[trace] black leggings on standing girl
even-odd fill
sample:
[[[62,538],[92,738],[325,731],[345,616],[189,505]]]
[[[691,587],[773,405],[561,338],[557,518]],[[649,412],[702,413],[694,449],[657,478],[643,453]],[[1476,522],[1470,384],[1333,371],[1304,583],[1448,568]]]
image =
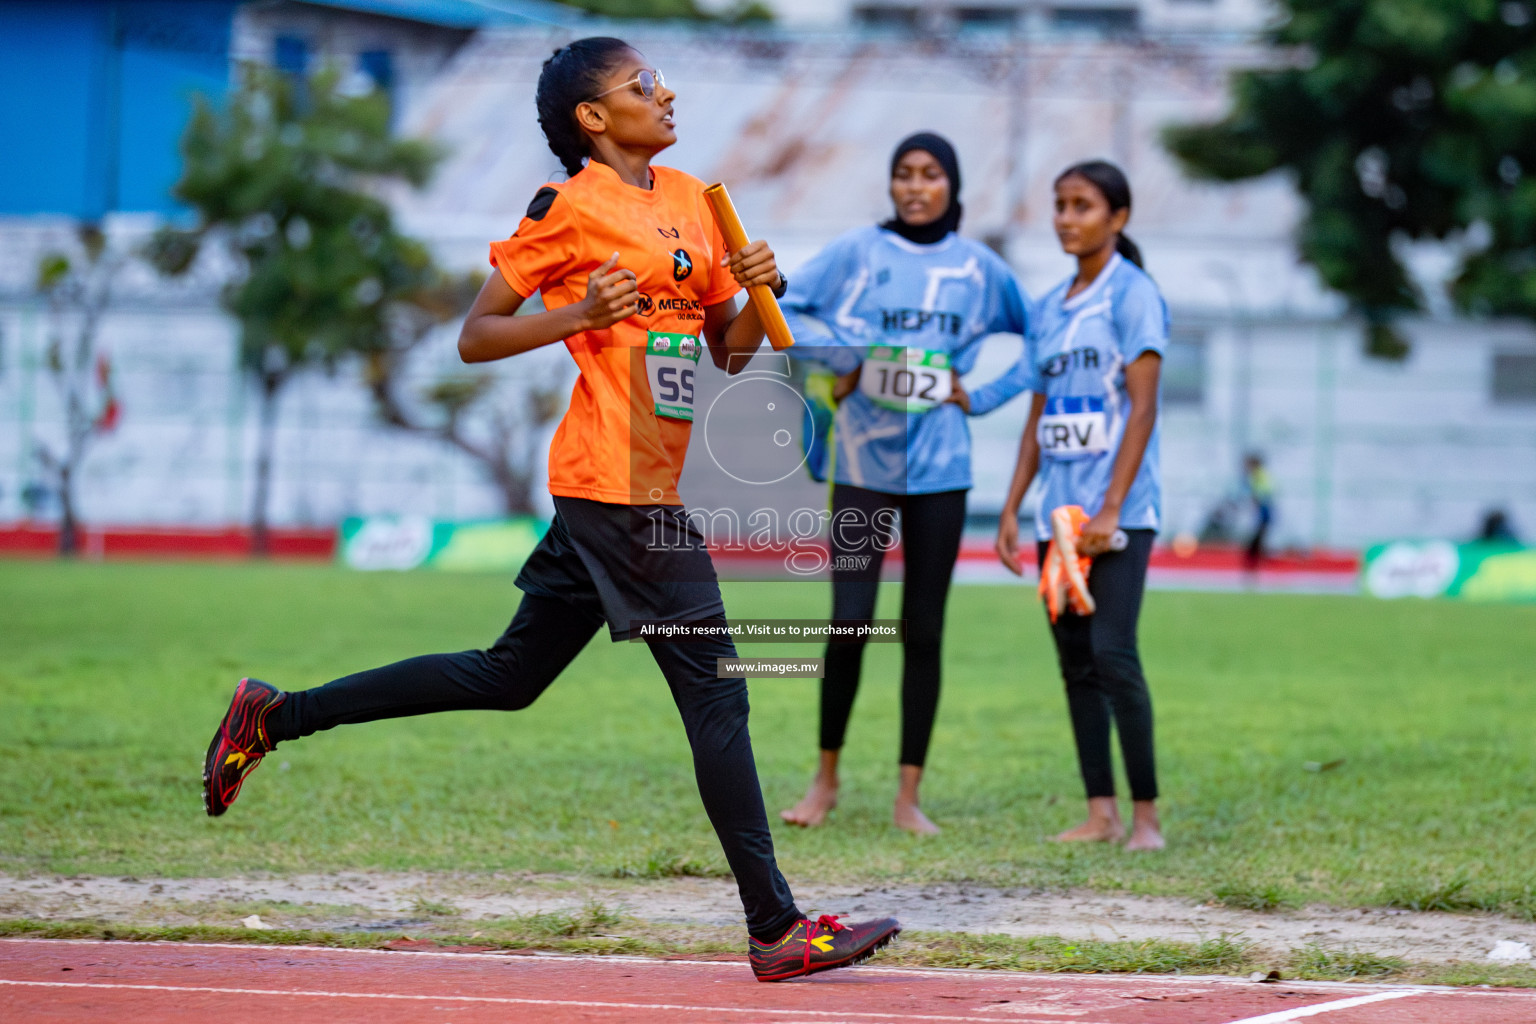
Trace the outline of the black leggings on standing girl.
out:
[[[1087,582],[1098,609],[1088,617],[1064,611],[1052,628],[1066,691],[1083,781],[1089,798],[1115,796],[1110,736],[1112,723],[1117,731],[1133,800],[1149,801],[1157,798],[1152,705],[1138,653],[1137,624],[1155,530],[1129,529],[1126,549],[1096,556]],[[1039,560],[1043,564],[1047,542],[1038,543]]]
[[[966,490],[923,494],[891,494],[838,483],[833,488],[833,523],[841,525],[831,531],[833,563],[833,619],[867,621],[874,615],[884,551],[878,541],[883,534],[878,514],[900,508],[900,532],[904,563],[902,618],[905,622],[902,686],[902,737],[899,764],[923,767],[939,699],[941,650],[945,605],[964,525]],[[821,697],[821,750],[840,750],[859,685],[864,641],[831,642],[827,647]]]

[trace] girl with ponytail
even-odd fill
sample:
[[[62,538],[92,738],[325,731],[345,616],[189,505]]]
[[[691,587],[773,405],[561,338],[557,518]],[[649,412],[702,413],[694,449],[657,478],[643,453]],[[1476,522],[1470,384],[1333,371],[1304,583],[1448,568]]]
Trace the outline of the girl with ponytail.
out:
[[[1042,498],[1036,522],[1037,559],[1043,563],[1050,537],[1053,510],[1078,505],[1090,516],[1079,532],[1078,552],[1093,558],[1087,584],[1097,609],[1086,615],[1066,609],[1051,623],[1089,806],[1086,822],[1054,837],[1059,841],[1118,841],[1124,832],[1116,800],[1109,735],[1117,731],[1134,807],[1128,850],[1157,850],[1164,846],[1155,804],[1157,794],[1151,701],[1137,650],[1137,623],[1151,548],[1160,523],[1160,478],[1157,416],[1160,366],[1168,335],[1168,310],[1157,288],[1143,270],[1140,250],[1124,233],[1131,210],[1131,189],[1119,168],[1099,160],[1071,166],[1056,178],[1054,226],[1063,250],[1077,259],[1077,271],[1045,296],[1037,305],[1024,359],[1032,375],[1033,401],[999,524],[996,550],[1005,567],[1021,575],[1018,512],[1026,490],[1038,474]]]
[[[728,253],[697,178],[651,161],[674,142],[673,99],[661,73],[620,39],[592,38],[565,45],[545,62],[535,96],[540,123],[568,178],[539,188],[512,237],[490,244],[491,274],[468,314],[458,344],[466,363],[497,360],[563,342],[581,371],[547,459],[555,516],[515,582],[524,595],[506,631],[487,649],[424,656],[348,675],[315,689],[287,692],[255,679],[242,680],[204,761],[204,796],[209,815],[223,815],[252,769],[274,746],[339,726],[452,710],[517,711],[531,705],[605,625],[614,641],[645,635],[646,623],[688,623],[697,639],[649,644],[674,698],[692,748],[697,786],[739,889],[746,917],[750,968],[764,982],[855,964],[891,940],[900,927],[891,917],[857,924],[803,916],[777,866],[748,731],[748,694],[744,677],[721,677],[718,666],[737,660],[711,558],[696,521],[688,519],[676,489],[692,429],[695,373],[703,346],[720,369],[739,369],[760,345],[765,331],[753,306],[738,309],[737,294],[746,286],[785,287],[771,250],[762,240]],[[544,311],[515,316],[535,291],[542,295]],[[664,520],[669,543],[658,549],[650,539]]]

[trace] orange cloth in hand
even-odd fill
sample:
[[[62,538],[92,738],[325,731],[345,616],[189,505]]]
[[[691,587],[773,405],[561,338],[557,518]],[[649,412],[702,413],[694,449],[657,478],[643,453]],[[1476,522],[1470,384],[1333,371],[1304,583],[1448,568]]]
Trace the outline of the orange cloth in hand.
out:
[[[1088,587],[1088,577],[1093,558],[1079,554],[1076,546],[1083,527],[1091,519],[1080,505],[1070,505],[1057,508],[1051,512],[1052,539],[1048,545],[1039,580],[1039,591],[1046,604],[1051,624],[1056,623],[1063,608],[1069,607],[1077,615],[1092,615],[1096,606]]]

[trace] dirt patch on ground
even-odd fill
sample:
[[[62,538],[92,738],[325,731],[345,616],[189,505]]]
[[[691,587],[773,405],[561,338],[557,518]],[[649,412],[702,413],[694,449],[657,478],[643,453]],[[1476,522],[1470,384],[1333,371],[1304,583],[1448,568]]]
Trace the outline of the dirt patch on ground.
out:
[[[144,925],[235,925],[252,912],[276,926],[330,930],[377,931],[580,910],[590,901],[649,922],[729,927],[740,922],[740,905],[731,881],[693,878],[625,881],[563,876],[345,873],[267,878],[170,879],[36,876],[27,878],[0,876],[0,916],[62,921],[85,920]],[[1536,924],[1494,916],[1412,912],[1378,908],[1345,910],[1320,906],[1260,913],[1167,898],[937,884],[923,887],[800,886],[796,894],[803,910],[863,916],[894,914],[911,930],[1109,940],[1170,939],[1194,942],[1224,935],[1241,937],[1282,952],[1312,943],[1421,961],[1482,961],[1500,939],[1536,945]]]

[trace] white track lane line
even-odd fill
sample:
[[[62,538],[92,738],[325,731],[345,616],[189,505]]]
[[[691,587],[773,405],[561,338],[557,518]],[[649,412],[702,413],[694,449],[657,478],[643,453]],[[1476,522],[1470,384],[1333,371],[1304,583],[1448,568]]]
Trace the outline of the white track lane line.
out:
[[[75,982],[52,982],[0,979],[0,985],[60,989],[194,993],[314,998],[374,999],[399,1001],[571,1007],[591,1009],[673,1011],[692,1013],[772,1015],[782,1024],[793,1024],[793,1018],[811,1019],[820,1024],[855,1020],[888,1022],[911,1021],[959,1022],[963,1024],[999,1024],[999,1018],[966,1016],[835,1011],[707,1006],[676,1004],[562,1000],[507,997],[409,994],[298,990],[266,990],[204,986],[179,986],[142,984]],[[1018,1024],[1030,1024],[1026,1018]]]
[[[293,953],[357,954],[363,956],[476,959],[507,963],[522,961],[585,962],[663,967],[694,966],[740,970],[746,966],[745,961],[666,959],[609,954],[466,952],[251,943],[185,942],[161,940],[47,939],[26,937],[4,937],[0,944],[133,946],[189,949],[206,948]],[[1245,978],[1217,975],[1077,974],[1012,972],[972,968],[914,968],[865,964],[857,966],[857,973],[978,980],[994,979],[1001,974],[1018,974],[1069,984],[1078,981],[1096,984],[1183,987],[1192,986],[1253,987],[1254,983]],[[1372,991],[1390,999],[1416,994],[1435,993],[1515,999],[1536,999],[1536,991],[1491,990],[1458,986],[1432,985],[1408,986],[1363,983],[1295,980],[1284,983],[1291,987],[1330,991]],[[1296,1018],[1267,1016],[1230,1022],[1234,1024],[1268,1024]],[[1341,1010],[1350,999],[1319,1005]]]
[[[546,952],[461,952],[441,950],[392,949],[288,944],[216,942],[180,942],[164,940],[51,939],[19,937],[0,939],[0,944],[133,946],[188,949],[209,948],[250,951],[327,953],[387,957],[430,957],[485,960],[503,963],[526,961],[612,963],[655,967],[692,966],[740,970],[747,965],[745,960],[717,960],[667,959],[617,954],[573,954]],[[1020,974],[1053,980],[1090,979],[1096,984],[1135,986],[1223,986],[1252,987],[1255,983],[1246,978],[1222,975],[1076,974],[1004,971],[976,968],[932,968],[885,966],[867,963],[857,966],[857,973],[978,980],[994,979],[1000,974]],[[1400,991],[1410,988],[1422,991],[1456,992],[1463,995],[1486,994],[1509,994],[1446,986],[1409,986],[1348,982],[1295,980],[1285,984],[1319,990],[1362,991]]]
[[[1364,1005],[1422,994],[1421,990],[1382,992],[1286,1010],[1228,1022],[1228,1024],[1278,1024]]]

